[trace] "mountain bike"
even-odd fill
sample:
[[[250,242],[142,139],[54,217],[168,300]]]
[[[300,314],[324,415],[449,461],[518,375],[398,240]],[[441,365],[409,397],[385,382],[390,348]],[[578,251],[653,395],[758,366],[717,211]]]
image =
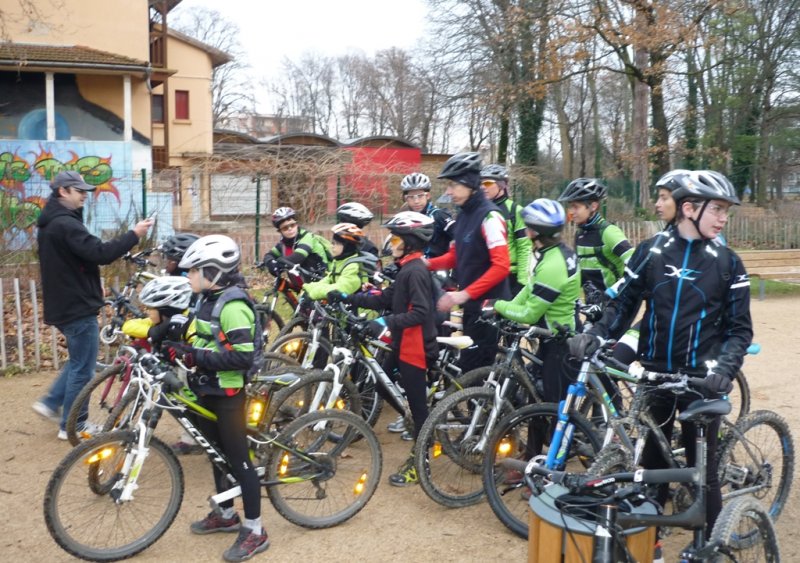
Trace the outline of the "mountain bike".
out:
[[[180,393],[186,385],[173,371],[164,367],[155,356],[148,354],[140,359],[141,372],[131,384],[142,407],[133,409],[138,415],[129,428],[102,434],[78,445],[57,466],[48,483],[44,498],[44,514],[49,533],[65,551],[80,558],[97,561],[112,561],[130,557],[150,546],[167,531],[179,511],[184,492],[184,478],[179,460],[168,446],[154,435],[163,412],[168,411],[204,449],[211,463],[227,474],[231,488],[210,498],[213,510],[222,502],[240,495],[241,491],[232,475],[229,461],[216,443],[208,439],[193,421],[195,416],[214,421],[217,416]],[[277,511],[290,522],[312,529],[335,526],[353,517],[365,506],[376,490],[382,468],[382,454],[377,438],[371,428],[358,416],[341,410],[323,410],[303,415],[284,427],[280,433],[263,433],[254,426],[248,426],[248,436],[253,460],[271,502]]]
[[[136,266],[136,270],[131,275],[122,290],[118,291],[113,288],[108,288],[114,299],[106,299],[102,315],[104,324],[100,330],[100,342],[109,345],[114,343],[122,333],[120,329],[128,317],[138,318],[144,316],[143,312],[136,303],[135,297],[138,287],[159,276],[146,270],[151,267],[157,267],[156,263],[150,261],[148,257],[158,249],[148,249],[134,254],[126,253],[121,259]]]
[[[532,495],[530,507],[539,518],[563,529],[568,534],[580,533],[593,536],[591,560],[598,563],[634,561],[623,536],[627,528],[647,526],[682,527],[693,530],[693,541],[678,555],[682,561],[732,561],[753,560],[773,562],[781,561],[778,542],[774,526],[767,512],[756,500],[746,497],[739,498],[725,506],[719,515],[710,536],[706,539],[706,483],[707,429],[713,418],[730,413],[730,403],[724,399],[710,400],[700,399],[678,415],[679,421],[695,423],[697,467],[630,471],[615,469],[602,474],[578,474],[548,469],[536,457],[529,462],[508,458],[501,459],[498,464],[506,472],[511,471],[521,474]],[[650,500],[653,488],[659,485],[678,483],[693,488],[693,502],[684,509],[665,516],[658,505]],[[659,374],[657,379],[677,390],[701,383],[680,374]],[[557,519],[552,518],[554,510],[559,511]],[[533,540],[544,540],[538,536]]]

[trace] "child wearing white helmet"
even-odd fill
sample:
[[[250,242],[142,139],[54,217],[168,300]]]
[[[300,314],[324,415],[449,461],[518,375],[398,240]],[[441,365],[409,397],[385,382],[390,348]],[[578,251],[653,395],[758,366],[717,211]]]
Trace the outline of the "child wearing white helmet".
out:
[[[196,317],[196,336],[193,346],[178,342],[165,342],[163,350],[170,359],[181,357],[184,363],[195,370],[188,378],[190,387],[199,398],[199,404],[217,414],[217,422],[197,420],[204,434],[220,445],[230,462],[234,476],[241,487],[244,516],[243,522],[233,507],[233,499],[221,503],[219,508],[190,526],[192,533],[238,532],[235,543],[222,554],[227,561],[242,561],[269,548],[269,539],[261,521],[261,497],[259,477],[249,455],[246,427],[246,395],[244,390],[249,372],[257,358],[257,324],[253,303],[243,288],[243,280],[238,271],[241,255],[238,245],[229,236],[211,235],[200,238],[188,248],[179,266],[187,270],[192,290],[201,294]],[[217,493],[230,489],[230,481],[214,466],[214,476]]]

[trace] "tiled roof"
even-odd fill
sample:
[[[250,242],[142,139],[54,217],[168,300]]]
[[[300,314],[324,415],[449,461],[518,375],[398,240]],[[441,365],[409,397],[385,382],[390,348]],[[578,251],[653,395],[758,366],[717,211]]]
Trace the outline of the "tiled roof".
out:
[[[112,65],[136,67],[148,67],[148,62],[83,46],[66,46],[2,42],[0,46],[0,65],[6,66],[10,64],[18,65],[45,66],[49,63],[56,63],[60,66],[68,66],[74,63],[80,63],[80,66],[91,65]]]

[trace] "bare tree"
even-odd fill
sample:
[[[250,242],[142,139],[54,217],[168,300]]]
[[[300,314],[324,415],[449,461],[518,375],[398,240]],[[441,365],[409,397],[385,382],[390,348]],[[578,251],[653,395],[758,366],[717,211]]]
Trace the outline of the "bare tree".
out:
[[[179,6],[171,15],[170,25],[175,29],[231,56],[231,61],[212,69],[212,107],[214,127],[223,126],[232,116],[255,113],[255,100],[252,82],[248,74],[250,68],[243,49],[238,39],[240,32],[239,27],[216,10],[199,7],[183,9]]]

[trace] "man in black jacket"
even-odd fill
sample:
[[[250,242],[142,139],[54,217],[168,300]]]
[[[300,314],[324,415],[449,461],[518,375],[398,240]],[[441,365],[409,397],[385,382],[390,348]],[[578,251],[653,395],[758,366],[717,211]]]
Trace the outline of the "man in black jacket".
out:
[[[59,439],[66,440],[65,422],[75,397],[92,376],[97,358],[99,339],[97,313],[104,303],[98,266],[109,264],[130,250],[154,223],[151,219],[141,221],[130,231],[118,238],[105,243],[88,232],[83,222],[83,206],[88,194],[96,189],[85,182],[78,172],[61,171],[51,183],[52,193],[46,204],[38,221],[38,240],[45,322],[58,328],[66,338],[69,358],[62,371],[45,396],[33,404],[33,409],[42,416],[60,422]]]

